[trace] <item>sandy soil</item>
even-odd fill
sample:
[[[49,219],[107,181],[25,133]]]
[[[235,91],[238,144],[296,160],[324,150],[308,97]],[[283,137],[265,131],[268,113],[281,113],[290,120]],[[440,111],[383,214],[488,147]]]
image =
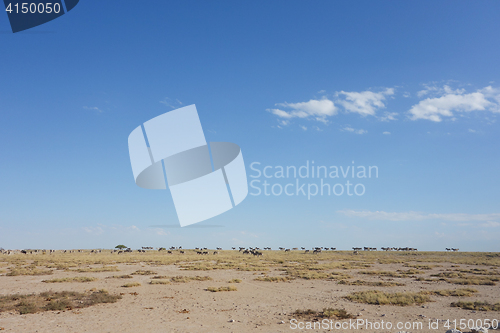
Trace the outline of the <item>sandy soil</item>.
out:
[[[473,311],[450,307],[450,303],[459,300],[479,300],[495,303],[500,301],[500,286],[460,286],[444,282],[419,282],[412,278],[382,278],[356,274],[358,270],[346,271],[356,279],[371,281],[393,281],[405,283],[407,286],[386,287],[351,286],[338,284],[333,280],[308,280],[298,279],[287,282],[275,282],[253,281],[261,272],[225,270],[197,271],[181,270],[175,265],[161,266],[138,264],[118,264],[120,272],[79,273],[56,270],[51,276],[5,276],[6,267],[1,267],[4,272],[0,277],[0,295],[35,293],[46,291],[81,291],[106,288],[110,293],[123,294],[123,299],[113,304],[102,304],[82,309],[21,315],[14,312],[0,312],[0,331],[5,332],[304,332],[400,332],[446,332],[441,320],[437,330],[427,328],[429,320],[492,319],[500,320],[500,312]],[[355,303],[342,298],[352,292],[364,290],[403,291],[413,291],[462,288],[472,287],[480,291],[474,297],[444,297],[432,296],[433,302],[420,306],[410,306],[372,305]],[[308,309],[321,310],[328,307],[342,308],[364,320],[374,322],[391,322],[394,327],[389,329],[294,329],[290,322],[296,309]],[[114,275],[129,274],[140,269],[155,270],[159,275],[210,276],[213,281],[195,281],[165,285],[150,285],[151,276],[134,275],[133,279],[117,279],[105,278]],[[96,281],[85,283],[41,283],[45,279],[62,278],[71,276],[82,276],[97,277]],[[208,292],[207,287],[229,286],[228,280],[239,278],[241,283],[233,284],[239,290],[228,292]],[[374,264],[369,270],[395,271],[403,268],[401,264]],[[398,322],[408,323],[423,322],[423,329],[399,329],[395,327]],[[428,276],[450,268],[452,264],[440,263],[441,267],[436,267],[420,276]],[[121,287],[124,283],[139,282],[142,286],[130,288]],[[459,265],[461,269],[480,268],[489,268],[480,266]],[[284,272],[271,270],[267,275],[282,275]]]

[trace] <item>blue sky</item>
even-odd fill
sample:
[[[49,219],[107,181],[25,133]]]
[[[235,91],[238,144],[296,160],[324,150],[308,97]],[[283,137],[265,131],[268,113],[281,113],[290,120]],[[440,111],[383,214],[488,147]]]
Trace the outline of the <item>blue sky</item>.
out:
[[[324,1],[216,1],[151,2],[140,6],[132,2],[86,0],[55,21],[12,35],[6,14],[0,16],[1,59],[0,110],[2,129],[0,136],[0,248],[110,248],[120,243],[133,247],[148,246],[221,247],[242,246],[329,246],[347,250],[354,246],[408,246],[426,250],[441,250],[448,247],[479,251],[500,251],[500,199],[499,152],[500,78],[499,1],[340,2]],[[136,126],[164,112],[195,103],[208,141],[229,141],[241,146],[250,182],[254,174],[249,165],[255,161],[268,166],[300,166],[313,162],[319,166],[378,166],[379,178],[349,180],[365,184],[364,196],[259,196],[250,195],[234,209],[199,224],[220,227],[158,228],[150,226],[179,224],[169,191],[144,190],[134,184],[127,146],[127,137]],[[272,179],[268,182],[284,185],[296,179]],[[325,179],[332,184],[345,183],[346,179]]]

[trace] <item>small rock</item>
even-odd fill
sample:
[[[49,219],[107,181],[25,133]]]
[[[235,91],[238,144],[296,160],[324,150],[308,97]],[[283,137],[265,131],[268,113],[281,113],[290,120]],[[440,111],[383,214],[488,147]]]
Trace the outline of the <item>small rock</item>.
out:
[[[280,321],[279,324],[284,324],[285,322],[284,321]]]
[[[233,319],[232,319],[228,321],[231,322],[231,323],[236,321]]]
[[[363,315],[360,311],[357,315],[358,316],[362,316]]]
[[[453,329],[446,331],[446,333],[462,333],[462,332],[456,329]]]
[[[471,329],[471,333],[488,333],[488,329],[481,327],[476,327]]]
[[[382,314],[381,317],[385,317],[386,315],[387,314]]]

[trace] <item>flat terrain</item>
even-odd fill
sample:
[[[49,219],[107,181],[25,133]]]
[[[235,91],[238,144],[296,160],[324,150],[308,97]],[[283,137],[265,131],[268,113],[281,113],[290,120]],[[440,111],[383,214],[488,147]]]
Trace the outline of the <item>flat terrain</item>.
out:
[[[445,320],[500,320],[500,253],[399,252],[362,251],[358,254],[345,251],[331,251],[315,254],[302,251],[264,251],[261,257],[234,251],[221,251],[217,254],[199,255],[193,250],[166,252],[151,251],[116,254],[104,249],[102,253],[78,252],[72,253],[0,254],[0,331],[12,332],[328,332],[327,328],[307,329],[292,329],[291,320],[295,319],[305,325],[324,320],[331,321],[329,325],[360,319],[374,323],[391,323],[393,328],[336,329],[330,325],[331,332],[446,332]],[[37,309],[30,301],[41,292],[77,292],[87,295],[100,292],[110,296],[122,296],[113,303],[98,303],[84,308],[83,301],[75,300],[54,311],[44,303],[56,305],[52,296],[38,297]],[[395,328],[398,322],[411,324],[422,323],[423,327]],[[436,331],[428,328],[429,320],[438,321],[439,327]]]

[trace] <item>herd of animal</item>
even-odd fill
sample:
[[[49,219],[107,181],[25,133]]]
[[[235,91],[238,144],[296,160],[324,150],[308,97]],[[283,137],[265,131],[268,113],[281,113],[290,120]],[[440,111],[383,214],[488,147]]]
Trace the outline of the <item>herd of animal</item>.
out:
[[[182,246],[176,247],[173,246],[168,249],[163,247],[158,248],[150,247],[142,247],[141,249],[133,250],[131,248],[117,249],[111,250],[111,253],[115,253],[119,254],[136,252],[143,253],[153,251],[166,252],[169,254],[177,253],[181,254],[185,254],[187,250],[183,250]],[[15,254],[42,254],[63,253],[82,253],[88,250],[56,250],[34,249],[12,250],[5,250],[0,247],[0,254],[10,255]],[[237,250],[244,254],[252,254],[255,256],[263,256],[263,251],[271,251],[272,247],[264,247],[262,250],[258,247],[241,247],[237,248],[232,246],[232,250]],[[310,250],[300,246],[300,250],[304,251],[304,253],[310,253],[317,254],[323,251],[336,251],[336,248],[332,247],[314,247]],[[211,253],[215,255],[219,254],[219,251],[224,250],[220,247],[217,247],[213,252],[206,247],[197,247],[193,250],[200,255],[207,255]],[[381,247],[381,250],[386,251],[417,251],[417,248],[405,247]],[[377,251],[377,248],[371,247],[353,247],[354,254],[358,254],[361,251]],[[288,252],[299,251],[299,247],[290,248],[278,247],[279,251]],[[92,254],[102,253],[103,249],[90,250]],[[455,252],[460,250],[457,248],[445,248],[445,250]]]

